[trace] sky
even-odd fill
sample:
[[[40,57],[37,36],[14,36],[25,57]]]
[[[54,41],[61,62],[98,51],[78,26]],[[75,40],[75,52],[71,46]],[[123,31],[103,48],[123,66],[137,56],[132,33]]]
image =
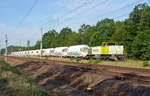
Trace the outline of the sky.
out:
[[[33,45],[35,44],[37,40],[40,40],[40,29],[43,28],[44,32],[44,33],[51,29],[54,29],[59,32],[62,28],[66,27],[70,27],[73,31],[77,31],[80,27],[83,24],[87,24],[94,25],[99,21],[104,19],[105,18],[110,18],[115,19],[115,21],[121,20],[119,21],[121,21],[127,18],[128,18],[130,12],[133,10],[134,6],[140,3],[149,3],[150,1],[146,0],[37,0],[37,3],[33,6],[33,5],[36,0],[0,0],[0,48],[4,48],[5,46],[5,34],[9,35],[8,36],[8,45],[26,46],[27,44],[27,40],[30,40],[32,46]],[[25,15],[27,15],[25,19],[21,22]],[[125,7],[127,5],[131,5],[127,7]],[[31,10],[31,6],[32,7],[34,8]],[[115,18],[118,17],[120,18]]]

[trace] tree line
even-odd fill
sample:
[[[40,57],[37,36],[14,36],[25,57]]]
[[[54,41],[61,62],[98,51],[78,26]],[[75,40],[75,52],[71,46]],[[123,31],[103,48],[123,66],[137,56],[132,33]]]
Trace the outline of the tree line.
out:
[[[72,29],[68,27],[63,28],[60,32],[56,32],[56,30],[54,29],[50,30],[46,33],[43,36],[43,48],[52,48],[64,46],[69,46],[73,45],[86,44],[90,46],[101,46],[102,42],[116,42],[120,45],[124,45],[125,48],[128,56],[130,58],[146,60],[150,60],[150,7],[148,4],[144,3],[145,4],[140,4],[136,6],[135,7],[131,13],[129,14],[129,18],[128,18],[123,21],[115,21],[112,19],[107,18],[97,22],[97,24],[93,26],[84,24],[79,28],[78,32],[76,32],[72,31]],[[40,41],[37,41],[35,45],[29,48],[24,48],[24,50],[38,49],[40,48]]]

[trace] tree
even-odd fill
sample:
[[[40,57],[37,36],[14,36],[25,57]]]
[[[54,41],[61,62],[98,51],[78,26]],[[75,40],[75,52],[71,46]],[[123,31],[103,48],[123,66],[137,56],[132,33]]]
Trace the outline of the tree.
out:
[[[44,34],[42,38],[43,40],[42,39],[43,43],[43,48],[53,48],[57,46],[56,44],[56,40],[58,33],[53,29]]]
[[[139,30],[142,31],[150,29],[150,17],[149,19],[150,15],[150,7],[145,5],[143,5],[144,7],[142,12],[141,13],[141,18],[139,26]]]
[[[125,44],[126,40],[126,37],[127,33],[126,35],[127,31],[126,33],[124,22],[116,22],[115,27],[115,31],[113,35],[112,36],[112,41],[118,42],[120,44],[127,45]]]
[[[80,43],[80,38],[79,40],[80,34],[79,33],[73,32],[69,35],[68,42],[68,46],[77,45],[81,44]]]
[[[80,43],[81,44],[89,44],[87,42],[87,38],[86,33],[87,35],[87,30],[92,26],[84,24],[82,25],[81,26],[78,31],[79,31],[80,37],[79,35]],[[88,37],[88,39],[89,39],[89,38]]]
[[[144,31],[139,33],[136,37],[132,45],[132,52],[131,50],[133,58],[146,60],[150,60],[150,30],[146,30]]]
[[[82,25],[81,26],[78,31],[79,31],[80,34],[84,34],[86,30],[91,26],[89,25],[84,24]]]
[[[40,41],[37,41],[35,45],[33,47],[34,51],[36,49],[40,49]]]
[[[93,34],[89,43],[89,45],[94,46],[98,46],[102,44],[102,42],[106,42],[111,40],[112,34],[114,33],[115,29],[115,24],[113,20],[111,19],[105,19],[101,21],[96,24],[96,32]]]
[[[81,38],[82,42],[81,44],[89,44],[90,40],[92,36],[96,31],[96,27],[95,26],[91,26],[89,27],[85,30],[84,34],[81,35],[80,33]]]
[[[132,51],[131,53],[132,48],[132,44],[135,39],[135,38],[139,32],[142,32],[140,30],[142,25],[140,25],[141,19],[143,13],[143,9],[144,11],[146,7],[146,4],[140,4],[136,6],[135,7],[131,13],[130,14],[129,18],[124,21],[125,28],[126,32],[125,40],[124,44],[125,42],[125,46],[127,49],[128,56],[131,57],[132,55]]]
[[[60,46],[69,46],[68,42],[70,37],[69,37],[72,33],[72,32],[71,28],[67,27],[65,28],[63,28],[60,32],[60,33],[57,38],[58,38],[58,42],[57,40],[58,46],[62,47]]]

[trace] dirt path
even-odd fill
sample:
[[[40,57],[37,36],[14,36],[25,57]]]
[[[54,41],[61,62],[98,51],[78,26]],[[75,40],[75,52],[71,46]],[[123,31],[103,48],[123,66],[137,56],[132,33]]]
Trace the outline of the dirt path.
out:
[[[55,96],[86,96],[90,95],[97,96],[150,96],[150,70],[145,69],[129,68],[118,67],[110,66],[97,65],[85,64],[74,63],[55,61],[51,61],[34,59],[18,57],[8,57],[9,63],[10,63],[18,67],[19,68],[21,68],[26,72],[32,73],[33,79],[34,77],[34,82],[42,86],[48,90],[50,90],[54,92]],[[86,90],[91,87],[91,90]]]

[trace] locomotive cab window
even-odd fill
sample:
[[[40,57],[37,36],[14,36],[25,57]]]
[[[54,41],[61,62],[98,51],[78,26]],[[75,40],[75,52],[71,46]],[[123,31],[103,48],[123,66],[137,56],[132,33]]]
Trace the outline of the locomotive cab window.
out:
[[[103,41],[102,46],[109,46],[116,45],[116,43],[114,42],[104,42]]]
[[[108,46],[107,43],[103,43],[102,46]]]

